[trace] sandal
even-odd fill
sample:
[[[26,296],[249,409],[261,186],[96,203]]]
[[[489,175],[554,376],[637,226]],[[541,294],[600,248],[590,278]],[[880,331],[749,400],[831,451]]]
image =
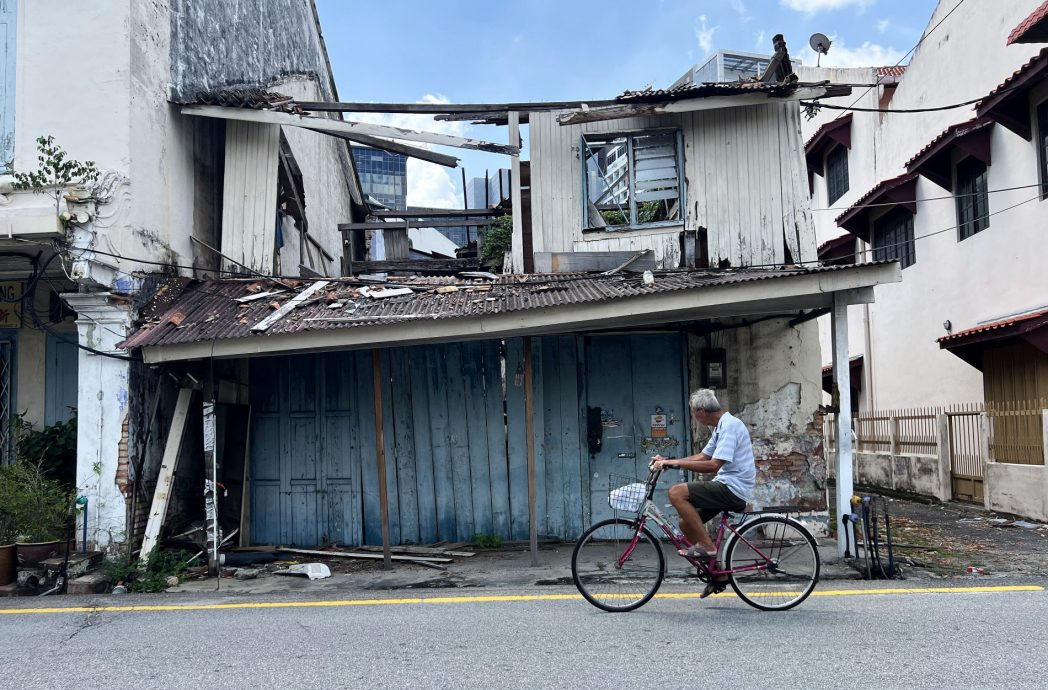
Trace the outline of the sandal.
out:
[[[727,588],[728,582],[724,581],[714,581],[707,584],[705,588],[698,598],[704,599],[712,595],[721,593]]]
[[[702,547],[698,545],[694,545],[686,550],[678,550],[679,555],[705,563],[709,563],[715,559],[716,554],[711,554]]]

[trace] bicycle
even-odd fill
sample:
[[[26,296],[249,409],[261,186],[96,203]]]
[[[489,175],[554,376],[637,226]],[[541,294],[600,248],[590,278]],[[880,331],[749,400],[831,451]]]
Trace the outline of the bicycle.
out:
[[[636,513],[636,518],[616,517],[593,524],[578,540],[571,556],[572,575],[576,587],[588,602],[605,611],[622,612],[634,610],[646,603],[656,594],[666,575],[666,561],[661,542],[648,526],[649,521],[660,527],[675,550],[693,566],[703,583],[726,576],[735,593],[747,604],[761,610],[786,610],[797,606],[811,594],[819,578],[820,564],[818,550],[811,532],[780,508],[742,513],[738,521],[732,522],[728,511],[722,512],[714,541],[718,555],[726,539],[723,569],[717,561],[708,563],[683,554],[693,545],[679,530],[670,524],[652,500],[661,470],[650,466],[647,482],[629,485],[612,491],[610,499],[613,509]]]

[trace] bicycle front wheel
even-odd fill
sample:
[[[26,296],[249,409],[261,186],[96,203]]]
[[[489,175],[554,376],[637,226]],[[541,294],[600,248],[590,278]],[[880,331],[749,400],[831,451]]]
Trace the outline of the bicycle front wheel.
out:
[[[662,583],[665,573],[665,559],[660,543],[647,528],[639,528],[636,520],[620,518],[606,520],[592,525],[578,540],[573,551],[571,561],[572,574],[575,585],[586,600],[600,609],[611,612],[631,611],[641,606],[652,598]]]
[[[763,610],[786,610],[798,605],[809,596],[818,581],[820,566],[818,551],[813,537],[800,523],[781,516],[764,516],[747,523],[738,529],[737,535],[728,546],[725,558],[730,574],[731,585],[740,598],[753,607]]]

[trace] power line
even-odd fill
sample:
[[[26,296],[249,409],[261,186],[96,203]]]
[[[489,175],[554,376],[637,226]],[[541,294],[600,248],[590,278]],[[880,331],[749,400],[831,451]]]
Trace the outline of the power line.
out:
[[[893,206],[898,205],[898,202],[879,202],[849,206],[817,208],[810,209],[814,212],[833,211],[844,211],[853,209],[873,208],[885,206]],[[974,192],[970,193],[957,194],[935,197],[927,197],[912,200],[915,202],[921,202],[952,199],[963,198],[971,196],[979,196],[983,192]],[[988,190],[984,193],[989,194],[1033,188],[1037,187],[1046,188],[1046,183],[1040,183],[1016,186],[992,190]]]

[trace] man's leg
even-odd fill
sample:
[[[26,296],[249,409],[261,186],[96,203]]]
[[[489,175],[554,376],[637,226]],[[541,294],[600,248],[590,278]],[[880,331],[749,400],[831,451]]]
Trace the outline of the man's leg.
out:
[[[687,483],[681,483],[672,486],[668,492],[671,503],[677,511],[679,516],[681,529],[692,544],[699,546],[712,555],[715,551],[714,545],[695,506],[690,502],[690,492]]]

